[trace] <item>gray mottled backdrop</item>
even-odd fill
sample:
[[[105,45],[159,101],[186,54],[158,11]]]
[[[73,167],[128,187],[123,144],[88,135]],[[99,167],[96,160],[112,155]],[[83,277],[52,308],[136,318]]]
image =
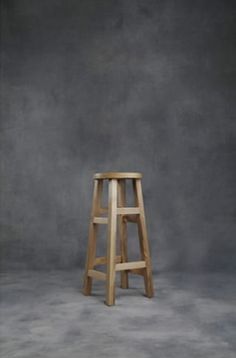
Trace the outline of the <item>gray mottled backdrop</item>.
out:
[[[2,51],[1,93],[2,97],[1,128],[1,259],[2,269],[39,268],[67,268],[84,265],[87,242],[88,221],[92,194],[92,174],[97,171],[117,170],[144,172],[143,185],[154,268],[161,270],[236,269],[235,208],[235,95],[235,7],[233,1],[116,0],[97,1],[87,0],[4,0],[1,7]],[[135,238],[130,245],[134,248]]]

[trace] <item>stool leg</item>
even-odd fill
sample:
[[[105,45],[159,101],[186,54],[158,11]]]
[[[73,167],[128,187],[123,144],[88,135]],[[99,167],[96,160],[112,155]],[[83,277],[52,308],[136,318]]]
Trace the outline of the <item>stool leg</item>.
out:
[[[116,244],[117,218],[117,179],[109,179],[109,186],[108,209],[108,225],[107,248],[107,270],[106,293],[106,301],[105,303],[109,306],[115,304],[115,266]]]
[[[125,218],[123,215],[119,215],[118,220],[118,225],[120,242],[121,262],[123,263],[128,261],[127,252],[127,223]],[[125,207],[126,202],[125,181],[126,180],[119,180],[118,183],[118,205],[121,207]],[[121,271],[121,288],[128,288],[128,271]]]
[[[137,207],[138,205],[140,209],[140,215],[138,215],[138,228],[140,244],[141,254],[143,259],[146,263],[146,267],[144,271],[144,275],[145,289],[147,297],[151,298],[154,294],[152,275],[151,259],[150,254],[148,239],[146,225],[145,213],[144,209],[143,196],[142,191],[141,180],[140,179],[136,179],[133,181]]]
[[[86,295],[91,295],[92,283],[92,278],[88,276],[88,270],[93,269],[94,265],[94,262],[96,254],[96,243],[97,229],[97,225],[93,223],[94,215],[98,214],[100,206],[102,191],[102,184],[103,184],[102,180],[95,180],[94,185],[91,214],[89,228],[88,246],[87,253],[86,265],[84,278],[83,293]]]

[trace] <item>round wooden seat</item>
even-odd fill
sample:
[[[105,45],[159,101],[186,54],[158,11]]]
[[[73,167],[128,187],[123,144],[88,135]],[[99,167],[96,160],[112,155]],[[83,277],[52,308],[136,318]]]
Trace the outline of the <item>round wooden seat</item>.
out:
[[[137,172],[107,172],[103,173],[97,173],[94,175],[94,179],[140,179],[142,178],[142,174]]]

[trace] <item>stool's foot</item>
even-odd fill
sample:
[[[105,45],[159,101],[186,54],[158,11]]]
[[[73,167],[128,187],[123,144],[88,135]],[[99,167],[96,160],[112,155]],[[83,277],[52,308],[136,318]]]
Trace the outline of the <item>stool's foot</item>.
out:
[[[111,282],[108,279],[107,284],[107,288],[106,299],[105,304],[109,306],[111,306],[115,304],[115,281]]]
[[[145,292],[147,297],[150,298],[152,298],[154,295],[154,291],[153,287],[151,271],[147,269],[147,270],[144,275]],[[148,271],[150,272],[147,272]]]
[[[106,304],[104,305],[110,306],[108,307],[115,305],[115,302],[114,301],[108,302],[107,300],[103,302]]]
[[[87,276],[84,278],[83,293],[86,297],[87,296],[91,295],[92,285],[92,278]]]

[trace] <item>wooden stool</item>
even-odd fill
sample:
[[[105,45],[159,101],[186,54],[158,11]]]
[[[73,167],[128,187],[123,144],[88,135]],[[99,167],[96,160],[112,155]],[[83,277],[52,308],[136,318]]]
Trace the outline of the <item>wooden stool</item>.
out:
[[[115,304],[115,275],[116,271],[121,271],[121,288],[128,288],[128,273],[138,274],[144,276],[145,289],[147,297],[151,298],[153,295],[153,287],[150,255],[147,234],[141,182],[142,175],[139,173],[107,172],[109,173],[98,173],[94,175],[94,185],[92,209],[90,221],[87,258],[83,292],[86,295],[91,295],[92,279],[106,280],[106,299],[105,303],[109,306]],[[127,253],[127,221],[137,223],[138,227],[141,261],[128,262]],[[96,238],[97,228],[99,224],[108,224],[107,247],[107,255],[104,257],[96,257]],[[132,179],[135,201],[135,207],[125,207],[126,199],[125,184],[127,179]],[[108,208],[101,208],[101,202],[103,183],[107,178],[108,182]],[[120,256],[116,256],[116,239],[117,225],[120,239]],[[94,269],[95,266],[105,264],[107,267],[106,273]],[[108,217],[100,216],[103,214],[108,214]]]

